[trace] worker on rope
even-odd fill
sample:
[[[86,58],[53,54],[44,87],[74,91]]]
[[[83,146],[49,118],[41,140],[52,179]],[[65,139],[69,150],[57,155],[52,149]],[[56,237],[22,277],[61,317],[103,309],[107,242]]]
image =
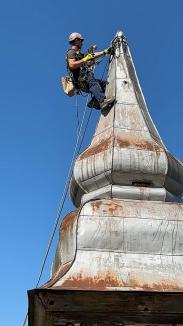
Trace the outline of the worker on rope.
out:
[[[81,34],[77,33],[78,32],[74,32],[69,36],[68,40],[72,48],[67,51],[67,66],[71,77],[76,89],[89,93],[93,96],[92,100],[88,103],[88,107],[94,107],[100,109],[104,109],[114,102],[114,97],[108,98],[105,97],[105,84],[107,83],[96,79],[92,70],[92,67],[95,63],[95,59],[110,53],[111,48],[106,49],[103,51],[94,53],[91,46],[91,49],[87,55],[85,55],[80,51],[82,47],[84,39]],[[94,99],[95,105],[92,104]]]

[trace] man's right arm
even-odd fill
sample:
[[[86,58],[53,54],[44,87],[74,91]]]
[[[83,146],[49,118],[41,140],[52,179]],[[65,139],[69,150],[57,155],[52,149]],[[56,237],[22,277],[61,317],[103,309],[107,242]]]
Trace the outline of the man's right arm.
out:
[[[77,61],[74,59],[68,59],[68,65],[71,70],[73,70],[81,67],[83,63],[83,59]]]
[[[70,49],[67,54],[67,60],[69,69],[72,70],[76,69],[81,67],[83,63],[83,62],[82,58],[81,60],[76,60],[76,51],[72,49]]]

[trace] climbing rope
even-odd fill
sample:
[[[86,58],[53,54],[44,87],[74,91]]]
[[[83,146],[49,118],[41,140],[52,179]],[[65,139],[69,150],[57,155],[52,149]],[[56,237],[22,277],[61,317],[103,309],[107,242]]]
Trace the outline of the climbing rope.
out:
[[[44,257],[43,262],[42,262],[38,278],[36,285],[36,289],[38,287],[42,276],[47,259],[50,250],[55,234],[57,227],[60,221],[61,213],[63,209],[64,205],[68,192],[71,178],[72,174],[72,171],[75,159],[82,145],[83,140],[86,130],[91,114],[91,112],[87,120],[83,136],[81,138],[82,129],[83,127],[86,114],[88,98],[89,98],[89,94],[88,94],[81,123],[78,132],[76,143],[71,161],[71,162],[68,174],[66,180],[65,185],[62,196],[60,201],[59,206],[53,228],[47,247]],[[28,312],[23,323],[23,326],[25,326],[27,321],[28,316]]]
[[[63,194],[60,201],[59,206],[56,217],[52,233],[46,250],[45,257],[42,264],[36,287],[37,288],[40,282],[44,268],[49,252],[55,233],[60,219],[61,214],[66,198],[69,188],[71,178],[72,174],[72,171],[75,159],[78,152],[79,141],[81,136],[81,132],[83,127],[85,117],[87,108],[87,106],[88,98],[85,105],[82,121],[78,132],[78,135],[71,162],[64,189]],[[82,143],[83,137],[83,136],[82,136],[81,141]]]
[[[79,125],[79,120],[78,103],[77,94],[76,97],[76,103],[75,101],[77,120],[77,138],[76,143],[72,157],[70,166],[68,174],[66,180],[62,196],[61,197],[60,201],[55,220],[50,238],[49,239],[48,243],[43,260],[41,266],[36,285],[36,288],[38,288],[41,279],[45,266],[50,250],[53,241],[58,225],[60,221],[61,215],[65,202],[68,192],[72,175],[73,166],[77,155],[78,155],[81,149],[86,132],[92,113],[91,109],[87,119],[83,133],[82,135],[82,131],[83,127],[87,109],[87,105],[90,94],[87,94],[86,99],[83,115],[80,126]],[[27,321],[28,315],[28,311],[23,322],[23,326],[25,326]],[[107,65],[108,61],[105,66],[104,71],[102,77],[103,78]],[[95,68],[95,66],[93,70],[94,72]]]
[[[78,138],[79,130],[79,115],[78,100],[78,94],[76,94],[75,104],[76,110],[76,128],[77,136]]]

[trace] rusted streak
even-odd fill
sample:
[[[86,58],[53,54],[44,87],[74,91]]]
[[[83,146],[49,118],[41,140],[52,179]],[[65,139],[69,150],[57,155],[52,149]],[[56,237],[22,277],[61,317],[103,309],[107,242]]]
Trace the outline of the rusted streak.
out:
[[[61,233],[62,231],[65,232],[71,227],[72,227],[77,217],[79,209],[78,209],[74,211],[73,211],[66,215],[62,221],[60,228]]]
[[[163,149],[159,144],[152,140],[153,141],[146,140],[142,138],[143,139],[137,139],[130,137],[126,138],[121,137],[120,139],[119,135],[117,138],[115,135],[115,145],[122,148],[136,148],[148,150],[153,151],[163,151]],[[88,157],[102,152],[112,147],[114,136],[112,136],[106,139],[101,139],[101,142],[96,145],[92,145],[82,153],[79,155],[78,160],[86,159]]]
[[[157,283],[143,283],[134,278],[129,278],[129,279],[126,286],[129,286],[134,288],[135,289],[141,288],[148,291],[148,290],[161,291],[182,291],[183,289],[183,287],[178,284],[179,283],[173,282],[168,282],[164,281]]]
[[[163,149],[159,144],[154,141],[150,141],[142,139],[141,140],[130,137],[128,139],[124,138],[115,137],[115,142],[117,145],[118,146],[122,148],[131,148],[129,147],[143,149],[151,151],[162,151]]]
[[[116,214],[116,211],[120,210],[121,214],[123,210],[123,207],[120,201],[120,204],[119,204],[113,200],[111,201],[98,200],[96,201],[90,203],[90,204],[94,212],[98,210],[100,210],[101,206],[103,209],[103,211],[109,212],[112,216],[115,212]]]
[[[103,140],[98,144],[97,145],[93,145],[91,146],[82,153],[80,155],[78,158],[78,160],[84,159],[88,157],[102,152],[108,149],[112,146],[112,137],[109,138],[104,140]]]
[[[98,289],[96,288],[104,289],[107,287],[119,287],[124,286],[124,283],[120,280],[119,282],[117,275],[116,275],[113,273],[108,272],[108,273],[92,277],[86,276],[82,274],[81,273],[76,275],[76,277],[69,278],[64,281],[62,286],[64,287],[77,288],[87,288]]]
[[[99,275],[101,274],[91,277],[91,276],[84,275],[81,273],[67,279],[62,283],[62,287],[65,288],[89,289],[96,289],[119,288],[129,288],[132,290],[138,290],[140,289],[144,291],[159,291],[157,292],[164,291],[183,291],[183,287],[178,284],[179,283],[173,282],[168,282],[164,281],[155,283],[143,283],[143,281],[131,278],[130,278],[126,281],[124,281],[118,277],[120,276],[114,273],[108,272],[107,273]]]
[[[44,286],[44,288],[48,288],[53,286],[59,279],[63,277],[70,268],[72,265],[72,261],[67,263],[66,262],[63,266],[62,264],[61,266],[56,274],[54,274],[54,275]]]
[[[103,204],[103,200],[98,200],[96,201],[90,203],[90,204],[92,207],[94,211],[100,209],[100,208]]]

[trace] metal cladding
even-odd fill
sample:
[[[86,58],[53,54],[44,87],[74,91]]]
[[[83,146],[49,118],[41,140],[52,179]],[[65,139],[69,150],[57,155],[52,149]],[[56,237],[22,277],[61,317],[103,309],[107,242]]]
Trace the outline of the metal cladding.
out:
[[[169,153],[162,141],[150,116],[140,87],[126,39],[122,32],[118,32],[112,43],[114,51],[110,59],[108,82],[105,96],[111,96],[115,95],[116,101],[111,109],[103,111],[90,146],[76,158],[70,190],[74,205],[79,208],[65,217],[60,225],[59,241],[52,269],[52,278],[40,289],[29,291],[30,311],[35,311],[30,317],[30,326],[37,325],[69,325],[72,319],[72,325],[135,325],[140,322],[142,326],[179,323],[183,322],[183,207],[180,196],[183,192],[183,165]]]
[[[55,280],[53,280],[52,287],[57,288],[108,290],[120,290],[183,291],[183,280],[182,276],[183,270],[183,205],[161,202],[155,202],[114,199],[109,201],[108,199],[88,202],[81,209],[77,223],[77,232],[75,246],[72,245],[73,249],[72,254],[68,250],[68,257],[64,256],[63,265],[74,261],[68,272],[61,278],[59,274],[63,271],[57,271]],[[71,235],[67,242],[71,239],[71,244],[73,243]],[[60,229],[64,228],[65,221]],[[75,220],[71,227],[73,229]],[[62,239],[64,244],[65,238]]]

